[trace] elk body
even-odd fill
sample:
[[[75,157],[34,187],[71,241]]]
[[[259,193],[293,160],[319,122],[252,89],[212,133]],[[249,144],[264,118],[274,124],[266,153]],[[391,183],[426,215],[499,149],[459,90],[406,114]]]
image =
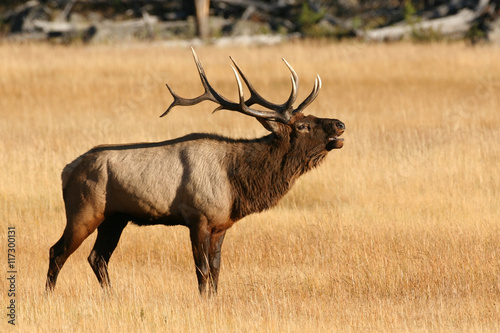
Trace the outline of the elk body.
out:
[[[200,293],[217,290],[222,245],[226,230],[243,217],[272,207],[287,193],[297,178],[320,163],[330,150],[343,147],[343,139],[339,138],[346,126],[338,119],[322,119],[311,115],[305,116],[302,112],[317,96],[322,84],[318,75],[311,93],[297,108],[292,107],[297,97],[298,78],[292,67],[284,60],[291,73],[292,91],[287,101],[280,105],[270,103],[258,94],[231,57],[239,93],[239,103],[231,102],[217,93],[210,85],[201,64],[193,49],[193,55],[205,92],[199,97],[188,99],[180,97],[167,85],[174,100],[163,116],[174,106],[190,106],[208,99],[220,105],[216,110],[224,109],[239,112],[255,118],[271,133],[261,138],[250,140],[228,138],[212,134],[192,134],[172,140],[154,143],[143,143],[98,146],[85,153],[64,168],[62,175],[63,195],[66,212],[67,224],[62,236],[50,250],[50,260],[46,286],[47,290],[53,290],[60,270],[67,259],[89,235],[97,229],[97,238],[88,260],[101,285],[106,288],[110,283],[107,269],[108,263],[123,230],[129,222],[139,225],[183,225],[189,228]],[[245,101],[240,76],[252,95]],[[254,103],[267,110],[252,109]]]

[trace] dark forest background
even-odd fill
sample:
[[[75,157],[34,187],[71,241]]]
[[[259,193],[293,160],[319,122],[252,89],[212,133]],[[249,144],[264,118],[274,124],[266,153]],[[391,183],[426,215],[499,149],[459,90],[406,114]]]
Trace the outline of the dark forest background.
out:
[[[472,42],[487,41],[500,42],[499,0],[458,0],[450,1],[428,0],[341,0],[337,1],[315,0],[194,0],[188,1],[166,0],[34,0],[11,0],[0,4],[0,37],[19,40],[31,39],[40,40],[50,39],[68,42],[116,41],[135,39],[188,39],[197,37],[205,39],[246,35],[271,35],[342,39],[349,38],[383,41],[406,39],[422,42],[446,39],[466,39]]]

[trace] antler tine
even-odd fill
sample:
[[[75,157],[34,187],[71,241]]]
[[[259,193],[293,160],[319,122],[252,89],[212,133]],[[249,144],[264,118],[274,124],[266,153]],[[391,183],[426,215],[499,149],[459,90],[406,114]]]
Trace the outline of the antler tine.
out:
[[[235,111],[240,111],[248,115],[262,118],[271,119],[287,123],[289,119],[288,117],[276,111],[266,111],[256,110],[249,107],[245,101],[243,89],[242,84],[236,68],[232,66],[231,67],[235,75],[238,87],[239,103],[240,109]]]
[[[162,117],[169,113],[170,111],[174,106],[181,105],[181,100],[182,98],[175,93],[171,87],[167,84],[166,85],[166,86],[170,92],[174,100],[163,114],[160,115],[160,117]],[[195,104],[197,103],[192,103]]]
[[[240,104],[233,103],[222,96],[215,91],[210,85],[206,76],[205,72],[197,55],[194,49],[191,48],[193,56],[202,84],[204,88],[204,93],[198,97],[192,98],[183,98],[176,94],[171,87],[167,83],[167,88],[168,88],[174,100],[168,108],[160,117],[162,117],[169,113],[170,110],[175,106],[191,106],[199,103],[203,101],[208,100],[220,104],[224,108],[228,109],[232,109],[237,108]]]
[[[297,97],[298,83],[298,77],[296,73],[289,63],[283,58],[283,60],[290,71],[292,75],[291,77],[292,83],[292,91],[289,97],[285,103],[281,104],[275,104],[268,101],[264,99],[261,95],[257,93],[253,86],[246,77],[234,59],[231,56],[230,59],[240,75],[243,79],[250,92],[251,96],[245,103],[248,107],[254,104],[257,104],[270,109],[275,110],[280,113],[287,112],[295,101]]]
[[[310,104],[315,100],[319,93],[322,84],[321,79],[319,75],[317,75],[314,85],[313,89],[307,98],[294,110],[293,110],[292,114],[295,114],[301,112]]]
[[[286,103],[285,101],[286,107],[288,111],[292,106],[293,104],[296,100],[298,93],[299,79],[297,74],[291,65],[287,62],[285,58],[281,58],[290,71],[292,76],[292,91]]]

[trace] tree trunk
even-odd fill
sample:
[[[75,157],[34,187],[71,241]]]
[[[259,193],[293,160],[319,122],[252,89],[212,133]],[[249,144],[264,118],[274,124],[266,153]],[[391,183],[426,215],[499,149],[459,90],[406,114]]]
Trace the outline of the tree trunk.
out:
[[[196,13],[197,31],[198,36],[202,39],[207,39],[209,36],[209,24],[208,20],[209,18],[209,12],[210,0],[195,0]]]

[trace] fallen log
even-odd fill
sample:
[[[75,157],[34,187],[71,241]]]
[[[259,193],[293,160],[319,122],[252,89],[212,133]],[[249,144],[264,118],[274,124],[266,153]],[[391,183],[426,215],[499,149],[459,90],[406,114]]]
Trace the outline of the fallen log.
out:
[[[369,41],[387,41],[398,40],[409,36],[415,32],[419,32],[432,31],[440,34],[445,37],[457,38],[462,37],[469,31],[475,19],[486,13],[490,0],[481,0],[475,9],[476,10],[464,9],[460,10],[457,14],[431,20],[426,20],[415,23],[408,23],[400,25],[391,26],[375,29],[365,32],[358,32],[358,35]]]

